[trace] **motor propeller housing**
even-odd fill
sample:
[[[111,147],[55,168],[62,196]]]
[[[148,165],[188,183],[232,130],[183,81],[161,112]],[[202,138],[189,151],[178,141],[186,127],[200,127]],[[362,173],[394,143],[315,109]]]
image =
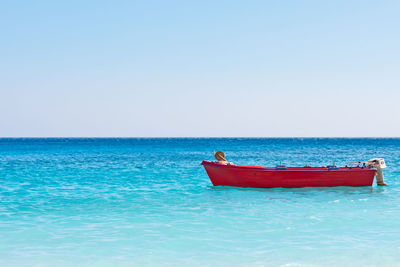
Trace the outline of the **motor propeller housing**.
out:
[[[367,165],[370,167],[376,168],[376,179],[377,185],[382,186],[388,185],[384,182],[383,171],[381,170],[387,167],[383,158],[373,158],[375,159],[368,160]]]

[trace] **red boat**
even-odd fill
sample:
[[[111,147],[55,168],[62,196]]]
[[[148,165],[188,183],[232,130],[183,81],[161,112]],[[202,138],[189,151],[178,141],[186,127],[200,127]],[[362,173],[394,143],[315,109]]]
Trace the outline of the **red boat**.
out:
[[[218,186],[250,187],[257,188],[292,187],[321,187],[344,186],[372,186],[374,177],[378,169],[380,176],[376,178],[378,185],[385,185],[383,181],[383,177],[381,169],[386,167],[383,159],[376,159],[366,162],[359,162],[358,166],[353,167],[346,165],[346,167],[326,166],[328,167],[286,167],[282,165],[275,167],[247,166],[228,163],[224,158],[218,162],[203,161],[202,163],[213,185]],[[379,161],[377,163],[371,161]]]

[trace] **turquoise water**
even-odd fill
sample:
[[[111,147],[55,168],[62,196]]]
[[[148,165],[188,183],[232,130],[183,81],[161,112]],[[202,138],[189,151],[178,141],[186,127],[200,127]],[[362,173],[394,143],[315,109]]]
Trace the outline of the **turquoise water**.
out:
[[[400,139],[188,139],[0,139],[0,266],[400,266]],[[225,151],[229,160],[239,164],[274,166],[280,162],[292,166],[302,166],[308,163],[314,166],[331,164],[344,165],[349,161],[367,160],[376,157],[384,157],[388,166],[384,173],[388,187],[359,187],[268,189],[246,189],[223,187],[213,187],[200,163],[203,159],[212,160],[212,149]]]

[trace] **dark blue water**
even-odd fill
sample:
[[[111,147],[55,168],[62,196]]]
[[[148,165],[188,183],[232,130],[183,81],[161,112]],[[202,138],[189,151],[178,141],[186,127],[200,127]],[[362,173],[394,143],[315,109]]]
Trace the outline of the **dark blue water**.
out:
[[[245,266],[399,266],[400,260],[400,139],[284,139],[230,138],[224,139],[159,138],[155,139],[0,139],[0,266]],[[269,189],[213,188],[200,163],[203,159],[212,160],[213,149],[225,151],[228,160],[238,164],[273,166],[282,163],[291,166],[303,166],[307,163],[313,166],[344,165],[350,161],[363,161],[377,157],[385,158],[388,167],[384,172],[387,187],[360,187]]]

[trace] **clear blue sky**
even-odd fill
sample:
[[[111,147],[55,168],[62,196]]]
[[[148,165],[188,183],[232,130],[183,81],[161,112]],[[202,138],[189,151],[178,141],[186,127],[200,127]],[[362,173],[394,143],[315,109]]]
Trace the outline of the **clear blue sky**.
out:
[[[400,136],[400,1],[59,1],[0,1],[0,136],[125,136],[306,136]]]

